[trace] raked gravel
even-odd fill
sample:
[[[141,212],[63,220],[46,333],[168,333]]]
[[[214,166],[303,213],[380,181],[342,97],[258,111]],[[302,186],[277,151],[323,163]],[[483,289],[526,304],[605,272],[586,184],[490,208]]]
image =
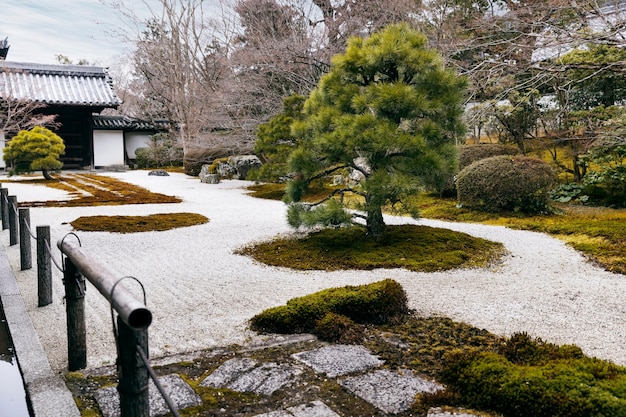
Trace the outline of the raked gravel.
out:
[[[626,276],[607,272],[589,263],[578,253],[560,241],[540,233],[512,230],[504,227],[444,222],[422,219],[418,223],[455,230],[503,243],[509,253],[501,264],[487,269],[466,269],[435,273],[419,273],[402,270],[381,269],[372,271],[304,272],[267,266],[233,253],[235,249],[252,242],[270,239],[278,234],[292,233],[285,220],[286,206],[281,202],[257,199],[246,195],[245,187],[249,182],[231,180],[215,185],[201,183],[199,179],[180,174],[164,177],[147,175],[147,171],[100,172],[158,192],[182,197],[182,204],[105,206],[70,208],[31,208],[31,228],[40,225],[50,225],[55,259],[61,259],[55,243],[73,230],[69,223],[80,216],[99,215],[144,215],[156,213],[191,212],[202,214],[211,219],[207,224],[168,231],[125,234],[102,232],[77,232],[84,249],[118,277],[136,277],[145,287],[148,305],[154,316],[149,332],[151,357],[155,357],[232,344],[241,344],[262,338],[247,329],[247,321],[254,315],[270,307],[284,304],[287,300],[331,287],[365,284],[388,278],[396,279],[408,293],[410,307],[425,315],[442,315],[503,335],[523,331],[551,342],[577,344],[588,354],[626,365]],[[20,272],[19,245],[9,246],[8,232],[1,237],[29,313],[53,368],[59,371],[67,367],[67,355],[62,274],[53,266],[53,304],[37,308],[36,268]],[[88,353],[88,367],[114,364],[116,356],[109,303],[93,287],[88,286],[86,302]],[[29,201],[67,198],[65,193],[39,185],[3,184],[20,201]],[[416,222],[407,218],[389,217],[387,223]],[[134,291],[138,286],[125,279],[124,285]]]

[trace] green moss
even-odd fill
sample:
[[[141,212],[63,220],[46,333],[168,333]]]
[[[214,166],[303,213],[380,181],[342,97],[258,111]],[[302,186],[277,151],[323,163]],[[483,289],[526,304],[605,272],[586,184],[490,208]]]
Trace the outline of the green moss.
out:
[[[250,256],[258,261],[275,266],[280,266],[303,270],[337,270],[354,269],[369,270],[379,268],[404,268],[414,271],[438,271],[465,267],[484,266],[498,258],[504,251],[502,245],[465,234],[444,229],[413,225],[388,226],[383,238],[375,239],[367,236],[365,230],[357,227],[326,229],[312,233],[303,239],[289,238],[279,238],[272,241],[251,245],[239,250],[238,253]]]
[[[92,216],[80,217],[70,223],[76,230],[87,231],[105,231],[115,233],[131,233],[153,231],[163,231],[183,227],[187,227],[206,223],[210,220],[203,215],[192,213],[167,213],[165,214],[155,214],[144,216]]]
[[[366,285],[327,289],[310,295],[289,300],[286,305],[269,309],[253,317],[250,322],[252,329],[263,332],[286,333],[292,333],[313,332],[319,322],[329,313],[333,313],[345,316],[357,323],[386,323],[408,313],[406,294],[400,285],[395,281],[389,279]]]
[[[594,358],[583,357],[574,352],[570,357],[565,353],[571,350],[564,348],[556,358],[549,358],[549,354],[555,352],[555,347],[544,348],[540,339],[532,350],[547,352],[548,356],[539,355],[535,358],[524,357],[523,363],[513,363],[500,353],[467,349],[450,352],[447,356],[446,370],[443,374],[443,382],[448,383],[448,388],[457,392],[464,404],[481,409],[491,409],[512,417],[533,416],[539,417],[592,416],[626,416],[626,368]],[[524,350],[529,350],[528,341],[523,344]]]

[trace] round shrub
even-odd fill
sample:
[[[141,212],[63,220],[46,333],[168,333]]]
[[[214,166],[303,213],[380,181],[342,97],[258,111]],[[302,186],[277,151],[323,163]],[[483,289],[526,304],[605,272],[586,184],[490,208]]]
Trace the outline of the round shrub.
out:
[[[512,145],[498,144],[479,144],[475,145],[467,145],[459,147],[459,171],[470,165],[476,161],[495,156],[508,155],[518,155],[520,152],[518,148]]]
[[[462,170],[458,175],[457,182],[458,201],[461,205],[492,212],[505,211],[511,211],[527,213],[537,213],[549,210],[549,204],[550,192],[557,182],[556,172],[546,163],[540,160],[521,156],[505,156],[491,157],[477,161]]]
[[[458,147],[458,169],[457,173],[474,162],[483,159],[495,156],[504,155],[516,155],[520,152],[518,148],[512,145],[498,144],[479,144],[475,145],[464,145]],[[457,190],[455,184],[456,176],[451,176],[440,191],[441,196],[446,197],[457,197]]]

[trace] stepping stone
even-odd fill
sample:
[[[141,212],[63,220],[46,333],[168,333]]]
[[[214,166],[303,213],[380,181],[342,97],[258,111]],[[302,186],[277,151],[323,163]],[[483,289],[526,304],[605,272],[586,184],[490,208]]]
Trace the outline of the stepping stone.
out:
[[[441,408],[437,407],[436,408],[432,408],[428,410],[427,417],[477,417],[485,414],[479,414],[469,413],[463,410],[445,411]]]
[[[311,402],[288,408],[285,410],[280,410],[254,416],[255,417],[341,417],[330,409],[327,405],[320,401],[313,401]]]
[[[241,375],[257,366],[257,362],[248,358],[237,358],[228,360],[221,365],[206,378],[202,381],[201,386],[213,388],[221,388],[226,386],[231,382],[237,379]]]
[[[201,382],[201,386],[213,388],[227,388],[239,392],[252,392],[268,396],[292,381],[302,371],[293,366],[284,364],[279,365],[271,362],[259,364],[254,360],[246,358],[240,359],[232,359],[225,362],[210,375]]]
[[[158,378],[161,385],[176,407],[180,410],[194,406],[198,406],[202,404],[202,400],[184,380],[178,374],[172,374]],[[106,387],[96,391],[95,398],[104,417],[118,417],[121,415],[119,394],[116,387]],[[149,412],[150,416],[160,416],[168,414],[170,410],[161,394],[156,387],[152,380],[149,381]]]
[[[292,355],[295,359],[304,363],[312,368],[319,373],[325,373],[332,378],[349,374],[351,373],[364,371],[384,364],[384,361],[373,355],[364,347],[359,345],[332,345],[310,351],[302,352]]]
[[[349,377],[338,381],[338,383],[353,393],[376,407],[385,413],[394,414],[405,411],[410,407],[414,400],[416,394],[421,393],[432,393],[444,389],[442,385],[425,379],[416,375],[410,370],[397,371],[395,372],[385,369],[372,372],[362,375],[353,377]]]

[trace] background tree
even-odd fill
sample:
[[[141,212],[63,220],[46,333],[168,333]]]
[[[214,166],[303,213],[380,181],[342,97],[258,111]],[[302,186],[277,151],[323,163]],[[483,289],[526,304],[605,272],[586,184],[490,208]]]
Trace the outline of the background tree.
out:
[[[344,54],[335,57],[329,73],[323,76],[317,89],[312,92],[305,104],[303,121],[294,123],[294,132],[302,142],[291,155],[290,164],[297,177],[289,184],[288,193],[293,202],[298,202],[310,183],[314,180],[342,170],[355,170],[364,178],[356,184],[334,191],[333,195],[349,193],[359,196],[362,200],[355,213],[347,213],[341,203],[331,197],[313,204],[290,204],[289,221],[292,226],[347,223],[360,218],[364,221],[369,235],[377,237],[384,233],[383,207],[389,204],[415,215],[416,211],[409,206],[407,198],[437,177],[432,173],[440,171],[452,172],[455,164],[455,140],[463,131],[461,120],[465,81],[453,72],[445,69],[437,52],[427,47],[427,38],[404,25],[392,25],[367,39],[351,38]]]
[[[65,151],[65,146],[63,141],[60,137],[50,130],[41,126],[37,126],[29,130],[22,130],[8,142],[8,145],[4,148],[3,159],[12,165],[11,173],[16,174],[41,170],[46,179],[51,180],[52,178],[48,172],[52,170],[60,170],[64,164],[58,159]]]
[[[255,144],[254,151],[263,164],[255,175],[255,179],[270,181],[279,181],[289,175],[288,160],[290,154],[299,142],[292,132],[292,126],[295,121],[302,119],[303,115],[302,111],[305,98],[299,95],[293,95],[283,99],[283,111],[279,114],[273,117],[266,123],[260,125],[257,132],[258,139]]]

